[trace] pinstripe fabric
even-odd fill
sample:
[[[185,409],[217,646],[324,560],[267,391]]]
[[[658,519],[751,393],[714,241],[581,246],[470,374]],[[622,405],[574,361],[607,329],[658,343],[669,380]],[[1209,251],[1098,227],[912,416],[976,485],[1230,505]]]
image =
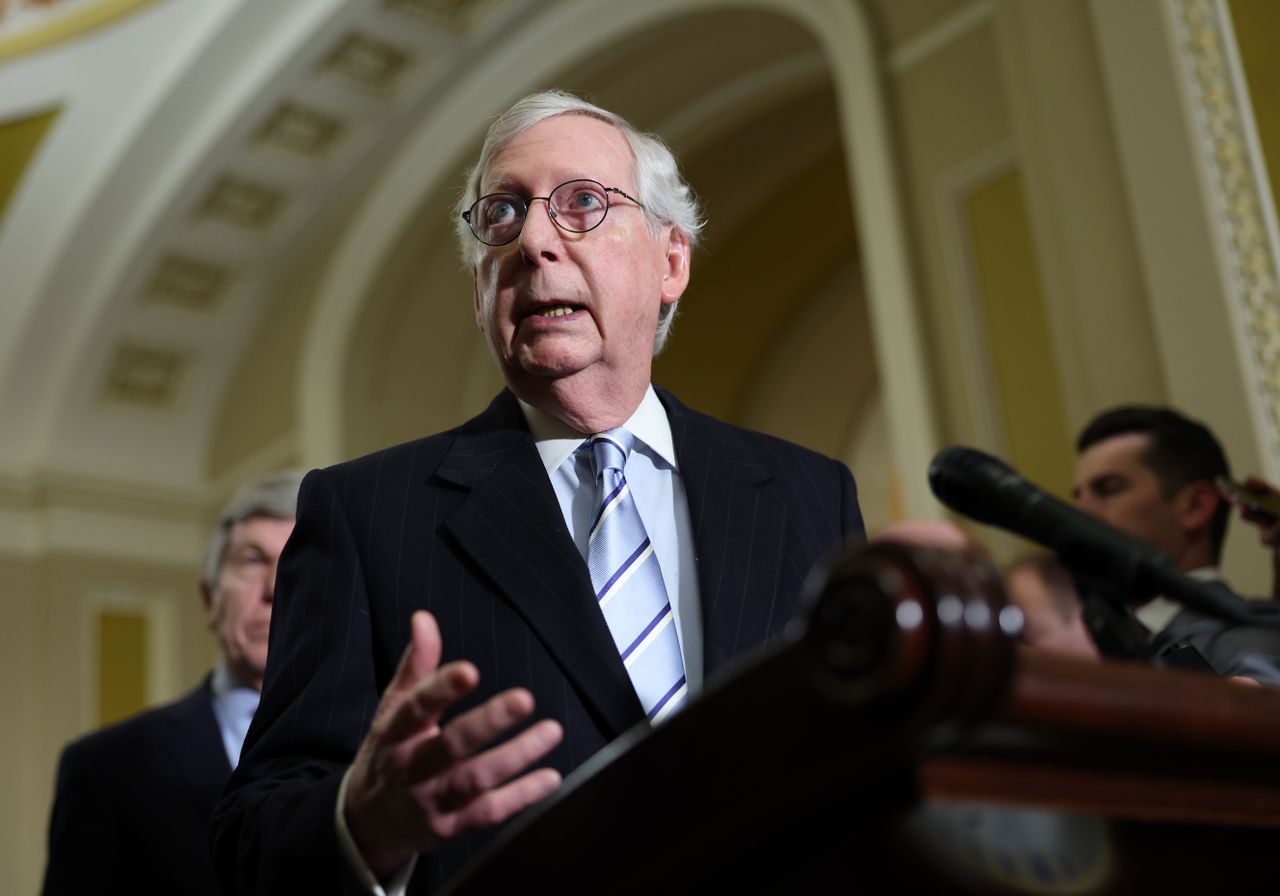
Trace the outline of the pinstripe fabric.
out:
[[[213,843],[225,890],[246,894],[328,893],[344,873],[332,823],[340,774],[354,755],[408,640],[408,616],[419,607],[436,615],[443,641],[443,663],[466,657],[480,672],[480,687],[457,709],[462,712],[507,687],[528,687],[540,716],[558,719],[566,738],[544,763],[566,774],[645,716],[599,609],[586,565],[570,537],[547,476],[514,397],[504,391],[482,415],[453,430],[311,474],[302,486],[296,530],[281,560],[265,688],[240,764],[214,819]],[[816,560],[861,527],[852,480],[843,465],[775,439],[729,426],[695,413],[662,391],[688,496],[698,559],[706,677],[780,631],[795,613],[805,574]],[[421,860],[410,892],[431,892],[490,839],[487,831]]]

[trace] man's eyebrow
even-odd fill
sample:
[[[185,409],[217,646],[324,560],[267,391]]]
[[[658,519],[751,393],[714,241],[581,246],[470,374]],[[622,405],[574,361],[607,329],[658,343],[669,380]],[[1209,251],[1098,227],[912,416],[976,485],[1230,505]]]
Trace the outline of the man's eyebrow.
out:
[[[498,192],[507,192],[522,195],[522,183],[514,179],[508,177],[504,177],[489,182],[487,187],[485,187],[480,191],[483,194]]]
[[[490,180],[483,181],[488,185],[481,188],[481,195],[499,192],[509,193],[526,197],[532,194],[532,190],[528,188],[525,181],[508,175],[504,175]],[[578,180],[594,180],[599,182],[599,178],[578,169],[558,171],[549,190],[568,182]]]

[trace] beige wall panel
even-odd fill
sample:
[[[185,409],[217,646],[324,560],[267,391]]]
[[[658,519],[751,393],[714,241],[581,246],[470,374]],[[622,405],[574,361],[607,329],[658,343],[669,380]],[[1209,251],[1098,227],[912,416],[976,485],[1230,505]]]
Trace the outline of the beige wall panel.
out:
[[[197,566],[156,565],[59,554],[34,557],[0,556],[0,580],[6,584],[0,602],[6,623],[0,627],[0,675],[13,686],[0,690],[0,710],[12,733],[0,747],[0,775],[5,780],[4,793],[13,794],[0,813],[0,893],[36,893],[44,863],[47,827],[58,755],[66,742],[97,727],[99,691],[97,632],[103,608],[137,607],[146,614],[152,639],[164,639],[170,661],[163,677],[149,675],[146,685],[151,703],[163,702],[193,687],[209,669],[217,653],[205,628],[196,588]],[[149,620],[166,618],[169,624],[157,627]]]
[[[52,791],[52,767],[50,749],[41,723],[52,700],[40,647],[47,638],[40,611],[41,576],[32,560],[0,554],[0,615],[0,679],[6,683],[0,691],[0,716],[6,719],[7,734],[0,738],[0,793],[7,795],[0,803],[0,893],[38,893],[44,846],[48,804]]]
[[[985,334],[1006,444],[1005,458],[1029,479],[1064,496],[1068,490],[1073,466],[1070,435],[1063,406],[1058,357],[1051,338],[1041,274],[1032,242],[1021,179],[1017,172],[1010,172],[975,191],[966,204]]]
[[[938,433],[943,442],[987,442],[986,431],[970,410],[972,403],[989,403],[990,395],[974,395],[969,371],[983,363],[977,347],[956,337],[969,331],[964,272],[955,270],[948,257],[957,238],[955,216],[960,200],[953,185],[968,169],[1008,142],[1010,130],[994,30],[988,21],[899,74],[890,86],[891,98],[899,123],[912,230],[918,250],[918,280],[924,299],[924,329],[936,372],[935,392],[940,400]]]
[[[1083,2],[999,3],[996,21],[1005,88],[1010,100],[1015,152],[1025,187],[1036,250],[1048,299],[1051,333],[1060,358],[1063,395],[1072,434],[1099,409],[1122,401],[1163,401],[1165,385],[1111,121],[1088,8]]]
[[[883,0],[871,0],[866,3],[879,35],[886,47],[895,47],[915,39],[947,19],[979,5],[981,0]]]

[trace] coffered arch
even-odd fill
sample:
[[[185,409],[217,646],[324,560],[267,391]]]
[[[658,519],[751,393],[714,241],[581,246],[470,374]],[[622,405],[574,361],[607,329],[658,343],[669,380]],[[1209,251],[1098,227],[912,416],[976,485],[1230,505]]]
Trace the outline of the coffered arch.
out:
[[[287,463],[324,464],[395,437],[457,422],[487,397],[498,383],[470,320],[468,278],[457,262],[448,220],[458,179],[491,117],[526,90],[557,84],[585,93],[668,137],[711,204],[713,223],[671,352],[661,360],[660,377],[709,410],[746,423],[752,380],[797,301],[842,266],[852,271],[859,345],[892,344],[872,372],[891,409],[887,429],[904,465],[922,465],[934,443],[924,357],[919,342],[872,41],[862,4],[845,0],[659,0],[643,4],[589,0],[334,0],[273,4],[173,0],[153,5],[92,37],[8,63],[0,110],[11,118],[47,108],[60,110],[8,210],[0,261],[8,280],[0,393],[8,422],[0,434],[0,478],[21,492],[55,480],[84,489],[135,487],[189,509],[215,499],[243,476]],[[782,198],[820,194],[840,214],[821,232],[806,232],[770,212]],[[731,271],[785,272],[786,287],[759,298],[747,321]],[[733,350],[716,380],[698,369],[705,347]]]
[[[433,376],[430,358],[415,368],[423,373],[410,387],[423,395],[470,405],[494,383],[470,321],[469,281],[458,265],[447,216],[461,171],[492,117],[521,93],[549,83],[582,89],[636,121],[667,136],[690,168],[713,146],[722,162],[733,154],[721,140],[754,139],[807,103],[827,128],[816,144],[800,136],[789,147],[784,140],[755,183],[743,182],[737,210],[725,201],[729,231],[736,213],[746,218],[792,166],[807,171],[825,163],[837,176],[827,183],[833,202],[876,227],[858,227],[860,273],[875,301],[866,319],[875,339],[896,346],[876,373],[893,410],[888,428],[900,462],[923,467],[935,442],[928,416],[927,372],[918,332],[895,187],[869,32],[859,5],[842,2],[686,0],[643,4],[560,3],[494,43],[459,82],[448,87],[398,148],[336,245],[317,291],[298,379],[299,447],[306,462],[325,463],[379,443],[366,435],[377,415],[366,412],[378,389],[394,379],[389,369],[371,373],[362,366],[380,351],[374,347],[405,323],[425,354],[438,350],[449,379]],[[745,58],[733,71],[717,70],[715,63],[733,52],[705,53],[706,45],[728,34]],[[927,515],[933,505],[925,495],[908,494],[907,506]],[[757,47],[742,36],[758,31],[773,38]],[[716,262],[695,258],[695,283],[688,300],[697,300],[698,266]],[[466,415],[457,407],[439,412],[454,423]],[[382,353],[380,359],[393,366],[406,357]],[[757,253],[756,264],[779,263]]]

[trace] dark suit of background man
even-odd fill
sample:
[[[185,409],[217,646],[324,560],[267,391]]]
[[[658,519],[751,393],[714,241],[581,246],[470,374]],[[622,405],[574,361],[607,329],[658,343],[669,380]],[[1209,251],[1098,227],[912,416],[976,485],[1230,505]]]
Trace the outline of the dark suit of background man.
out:
[[[588,436],[623,426],[638,440],[624,467],[674,611],[685,675],[693,690],[736,657],[776,634],[794,614],[803,579],[814,562],[862,529],[852,478],[845,466],[788,443],[712,420],[650,385],[651,364],[689,279],[690,253],[702,225],[695,202],[667,147],[606,111],[555,91],[524,98],[494,123],[459,206],[459,235],[474,276],[474,313],[508,385],[483,413],[458,428],[309,475],[301,491],[298,526],[284,553],[265,692],[242,760],[214,817],[215,864],[225,890],[243,894],[316,893],[346,881],[368,892],[433,889],[453,873],[506,818],[553,791],[563,776],[646,716],[584,563],[594,508],[600,506],[591,452],[578,450]]]
[[[237,761],[250,718],[257,705],[265,663],[277,559],[293,527],[300,474],[282,472],[244,488],[225,506],[207,548],[199,587],[210,625],[224,658],[200,686],[177,702],[156,708],[75,741],[65,748],[60,760],[49,834],[49,852],[44,885],[45,895],[90,893],[181,894],[218,893],[208,850],[208,823],[216,799]]]
[[[1218,568],[1231,508],[1214,485],[1216,477],[1231,475],[1221,444],[1207,427],[1168,408],[1124,405],[1099,414],[1084,428],[1077,441],[1078,458],[1072,492],[1078,508],[1163,550],[1180,570],[1207,582],[1220,596],[1253,616],[1275,620],[1280,609],[1270,602],[1243,601],[1222,581]],[[1219,674],[1246,676],[1262,682],[1280,684],[1280,629],[1241,625],[1187,608],[1165,597],[1155,597],[1133,607],[1136,618],[1151,634],[1153,647],[1158,651],[1181,642],[1195,648]]]

